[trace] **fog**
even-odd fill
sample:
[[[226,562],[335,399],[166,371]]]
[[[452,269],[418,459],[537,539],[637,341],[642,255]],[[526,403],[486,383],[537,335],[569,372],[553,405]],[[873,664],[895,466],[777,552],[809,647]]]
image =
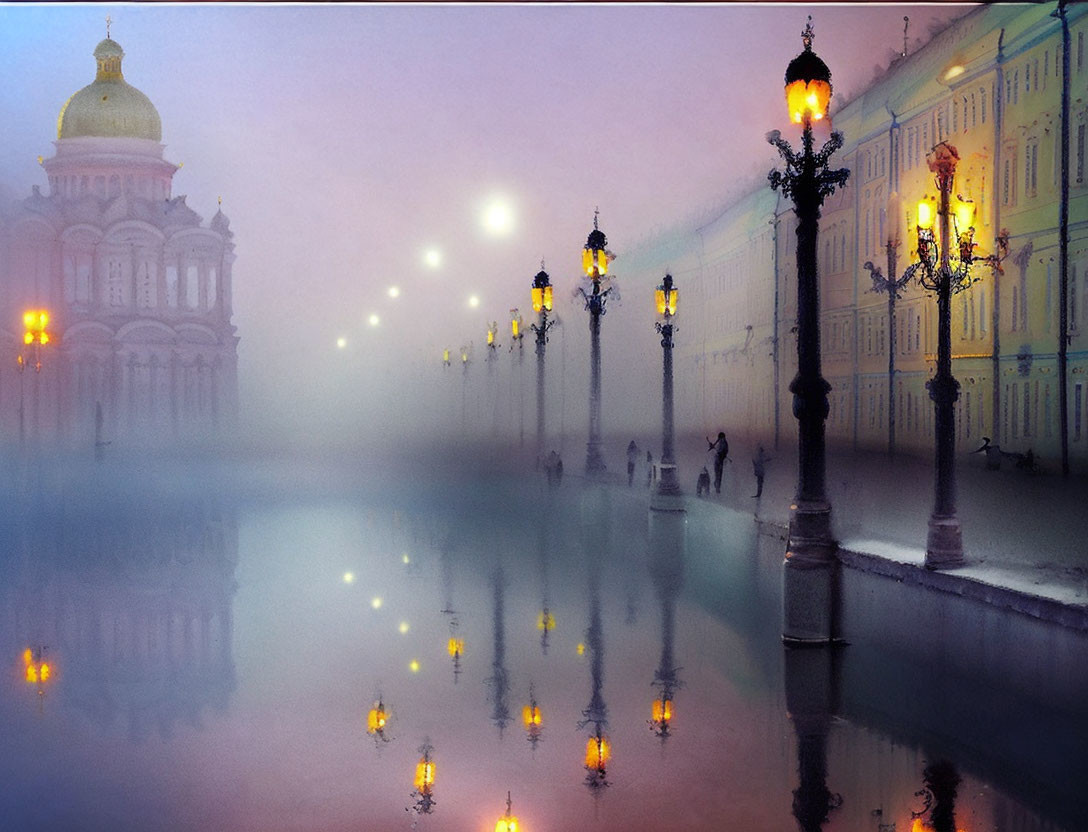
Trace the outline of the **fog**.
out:
[[[48,183],[34,160],[51,155],[57,114],[69,95],[94,79],[93,51],[112,13],[111,36],[125,48],[125,79],[148,95],[161,114],[166,159],[181,164],[172,189],[207,221],[221,200],[235,236],[234,321],[239,331],[240,414],[246,437],[280,443],[350,442],[407,443],[463,425],[480,436],[534,434],[535,380],[532,332],[524,340],[523,365],[509,349],[509,311],[516,306],[530,322],[529,284],[543,260],[556,288],[558,326],[548,347],[548,433],[582,437],[587,426],[588,315],[572,295],[577,286],[580,253],[598,207],[619,291],[602,323],[605,434],[650,433],[660,426],[660,352],[652,324],[652,287],[624,281],[624,254],[662,228],[723,205],[777,164],[764,133],[787,126],[782,99],[783,68],[798,51],[806,14],[813,13],[817,49],[832,69],[840,102],[857,93],[902,45],[904,13],[911,16],[911,49],[937,24],[965,11],[957,6],[433,6],[208,6],[5,6],[0,13],[10,79],[0,94],[5,120],[0,195],[6,203]],[[496,199],[506,206],[508,225],[488,231],[483,220]],[[485,360],[486,328],[497,320],[501,345],[490,367]],[[473,347],[467,377],[456,364],[461,345]],[[440,351],[451,348],[456,366],[443,370]],[[436,268],[424,260],[431,249],[441,254]]]

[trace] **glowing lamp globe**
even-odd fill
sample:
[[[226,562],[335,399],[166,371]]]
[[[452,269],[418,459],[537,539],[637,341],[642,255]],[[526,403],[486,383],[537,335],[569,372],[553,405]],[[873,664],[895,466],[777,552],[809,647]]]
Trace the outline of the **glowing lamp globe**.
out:
[[[542,716],[540,708],[535,705],[527,705],[523,707],[523,723],[527,729],[538,727],[542,724]]]
[[[671,700],[665,699],[664,700],[658,699],[653,701],[652,710],[652,721],[656,724],[666,724],[671,721],[672,713],[672,704]]]
[[[380,702],[376,706],[369,711],[367,719],[367,730],[368,734],[374,734],[384,730],[388,721],[389,715]]]
[[[600,772],[604,770],[611,755],[611,750],[609,742],[606,738],[599,736],[595,736],[590,738],[587,742],[585,764],[585,768]]]
[[[429,755],[425,755],[417,764],[414,784],[417,790],[422,792],[430,789],[434,785],[435,779],[435,764],[430,760]]]
[[[975,212],[973,203],[957,201],[954,208],[957,233],[962,234],[974,226],[974,220]]]
[[[548,274],[542,270],[535,276],[532,284],[531,293],[532,305],[535,312],[539,313],[543,311],[551,311],[553,307],[553,288],[550,283]]]
[[[664,286],[660,286],[655,291],[656,308],[658,316],[663,317],[670,317],[675,316],[677,312],[678,290],[674,288],[666,290]]]
[[[813,32],[810,20],[802,35],[805,50],[788,64],[785,76],[785,93],[789,115],[793,123],[810,125],[812,121],[822,120],[828,117],[828,109],[832,93],[831,75],[827,66],[812,50]]]
[[[494,346],[495,333],[491,328],[487,332],[487,342],[488,346]]]
[[[555,628],[556,622],[554,614],[547,610],[543,610],[538,616],[537,621],[537,629],[541,631],[549,631]]]
[[[918,203],[917,210],[917,227],[921,230],[932,230],[934,223],[934,211],[932,203],[927,200],[923,200]]]
[[[520,317],[516,314],[517,310],[514,310],[514,314],[511,320],[511,331],[512,337],[516,339],[520,337],[520,329],[521,321]]]
[[[448,642],[448,652],[450,656],[456,658],[463,655],[464,645],[464,640],[461,638],[451,637]]]
[[[607,240],[606,236],[597,227],[595,218],[595,226],[593,231],[588,235],[587,242],[583,250],[583,269],[587,277],[593,277],[595,270],[598,276],[607,275],[608,261],[606,250]]]

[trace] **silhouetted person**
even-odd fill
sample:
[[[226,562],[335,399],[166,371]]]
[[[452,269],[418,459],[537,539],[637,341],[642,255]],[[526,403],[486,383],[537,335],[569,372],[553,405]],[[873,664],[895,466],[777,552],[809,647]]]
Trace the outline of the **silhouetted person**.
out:
[[[714,468],[715,476],[714,481],[715,493],[720,495],[722,477],[725,461],[728,456],[729,446],[723,431],[719,433],[716,441],[712,442],[707,437],[708,447],[708,451],[714,451]]]
[[[647,476],[647,486],[651,487],[653,483],[653,458],[651,452],[647,450],[646,454]]]
[[[753,471],[756,478],[757,486],[757,493],[751,496],[757,499],[761,497],[763,487],[765,472],[765,464],[772,458],[767,456],[763,446],[759,444],[757,452],[753,460]]]
[[[710,488],[710,476],[706,467],[704,466],[699,474],[697,482],[697,496],[700,497],[705,494],[709,494]]]
[[[627,447],[627,464],[628,482],[629,488],[633,483],[634,473],[639,454],[639,450],[637,445],[633,439],[632,439]]]

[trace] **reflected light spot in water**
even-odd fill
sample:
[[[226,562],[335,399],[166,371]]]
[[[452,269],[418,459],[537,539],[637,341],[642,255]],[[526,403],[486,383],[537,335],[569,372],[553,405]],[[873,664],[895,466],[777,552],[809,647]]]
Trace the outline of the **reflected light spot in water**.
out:
[[[376,610],[382,608],[383,601],[381,597],[376,597],[371,600],[371,604],[372,608]]]
[[[398,628],[401,634],[407,634],[409,630],[409,624],[405,621],[401,621]]]
[[[580,642],[576,647],[577,655],[581,656],[584,655],[586,649],[585,644]]]

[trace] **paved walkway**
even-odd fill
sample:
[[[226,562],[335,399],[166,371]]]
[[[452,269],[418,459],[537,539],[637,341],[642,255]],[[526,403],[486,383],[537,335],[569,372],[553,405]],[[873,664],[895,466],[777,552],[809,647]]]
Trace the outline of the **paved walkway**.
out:
[[[1054,462],[1046,460],[1052,470],[1031,474],[1016,470],[1007,460],[1000,471],[985,471],[983,455],[967,453],[957,457],[958,501],[967,566],[937,575],[923,570],[927,524],[933,501],[933,467],[930,461],[904,456],[892,461],[882,454],[831,454],[827,463],[827,488],[832,507],[833,528],[845,563],[993,602],[1041,617],[1088,630],[1088,481],[1082,476],[1061,477]],[[766,532],[785,535],[798,474],[795,448],[767,449],[770,456],[762,497],[756,501],[751,445],[732,441],[720,494],[705,498],[754,515]],[[694,500],[698,473],[704,464],[714,477],[702,437],[689,437],[677,441],[681,485],[689,498]],[[644,468],[636,480],[645,487]]]

